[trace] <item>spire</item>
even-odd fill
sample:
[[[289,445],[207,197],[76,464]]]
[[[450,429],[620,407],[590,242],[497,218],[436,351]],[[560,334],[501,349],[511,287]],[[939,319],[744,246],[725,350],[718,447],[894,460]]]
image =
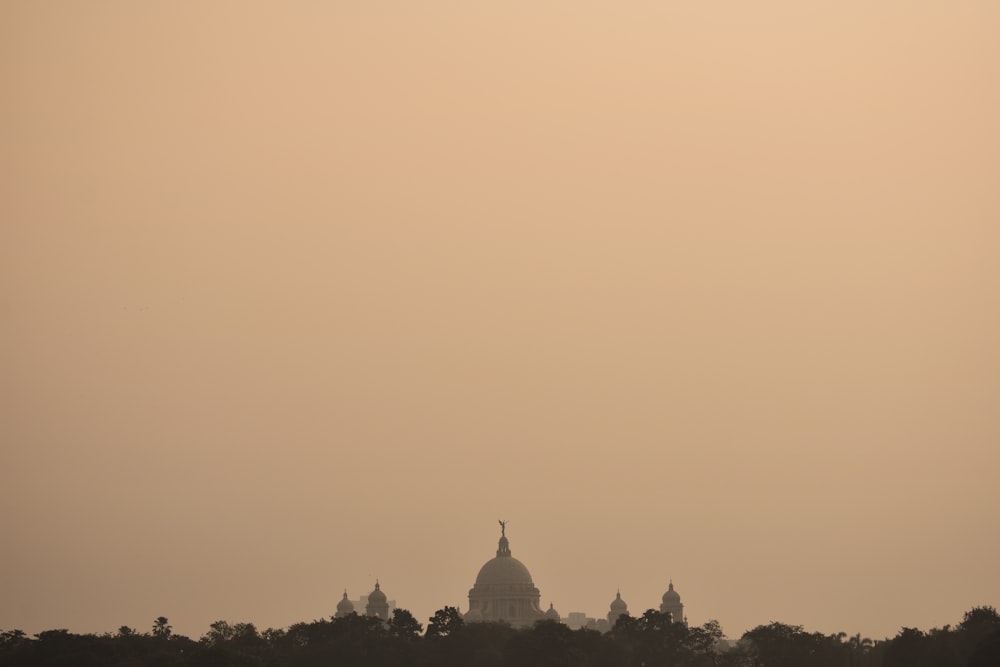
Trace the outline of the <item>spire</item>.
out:
[[[499,521],[502,533],[498,543],[497,557],[510,557],[511,553],[508,539],[505,534],[506,521]]]
[[[380,586],[379,581],[380,580],[376,579],[375,590],[378,591],[380,590]]]
[[[346,588],[345,587],[343,595],[343,599],[346,600],[348,599],[348,596]]]

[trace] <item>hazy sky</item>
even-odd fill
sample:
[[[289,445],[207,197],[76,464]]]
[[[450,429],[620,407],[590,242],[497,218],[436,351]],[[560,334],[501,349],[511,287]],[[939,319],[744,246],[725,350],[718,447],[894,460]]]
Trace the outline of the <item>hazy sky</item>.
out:
[[[905,626],[954,625],[972,605],[1000,604],[1000,45],[1000,5],[992,0],[515,2],[57,2],[4,0],[0,19],[0,629],[112,631],[124,623],[146,631],[160,614],[194,638],[219,619],[279,627],[332,614],[345,586],[355,599],[375,584],[423,621],[444,604],[463,606],[479,567],[495,553],[499,518],[508,519],[512,553],[529,567],[545,606],[603,616],[618,587],[634,614],[657,605],[672,576],[693,624],[716,618],[730,637],[772,620],[881,638]]]

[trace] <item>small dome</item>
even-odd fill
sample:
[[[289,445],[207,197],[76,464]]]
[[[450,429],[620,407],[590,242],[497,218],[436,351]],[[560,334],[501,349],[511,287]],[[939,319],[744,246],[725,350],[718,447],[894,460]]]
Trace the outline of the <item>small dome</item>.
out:
[[[612,611],[616,611],[627,612],[627,603],[623,601],[621,597],[620,592],[618,592],[615,600],[611,602],[610,607]]]
[[[679,602],[680,598],[679,594],[675,591],[671,580],[669,586],[668,591],[663,594],[662,599],[664,603],[673,602]]]
[[[342,600],[338,602],[337,606],[337,610],[338,614],[346,615],[355,611],[353,603],[349,599],[345,589]]]
[[[379,582],[376,580],[375,590],[369,594],[368,599],[369,604],[377,603],[379,604],[386,603],[387,599],[385,594],[381,591]]]
[[[559,613],[554,608],[553,604],[551,602],[550,607],[545,613],[545,618],[557,621],[561,620]]]

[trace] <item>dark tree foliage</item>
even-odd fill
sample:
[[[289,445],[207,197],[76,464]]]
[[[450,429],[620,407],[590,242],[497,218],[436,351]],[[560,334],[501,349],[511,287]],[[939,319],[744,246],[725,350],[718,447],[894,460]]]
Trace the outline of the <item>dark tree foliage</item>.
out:
[[[406,640],[414,640],[418,639],[423,627],[413,616],[408,610],[398,608],[393,611],[392,616],[388,624],[388,631],[394,638]]]
[[[666,665],[682,667],[697,667],[716,664],[717,659],[716,646],[723,633],[717,621],[710,621],[701,627],[689,627],[681,623],[674,623],[670,615],[651,609],[638,618],[625,615],[619,618],[609,636],[614,641],[621,665]]]
[[[847,650],[841,636],[805,632],[802,627],[773,622],[768,625],[755,628],[745,633],[742,639],[751,646],[749,654],[756,660],[756,664],[771,667],[839,667],[845,663],[844,658]]]
[[[449,630],[447,635],[428,636],[425,642],[425,654],[426,664],[438,667],[464,667],[470,665],[481,667],[497,667],[504,664],[504,650],[509,641],[517,633],[509,625],[502,623],[473,623],[469,624],[449,622]]]
[[[82,667],[129,666],[171,667],[191,664],[189,660],[197,644],[186,637],[165,633],[162,628],[168,627],[165,617],[158,627],[162,630],[159,635],[148,634],[142,635],[124,625],[114,634],[96,635],[92,634],[78,635],[63,629],[49,630],[39,633],[32,640],[19,630],[0,633],[0,665],[23,665],[35,667],[47,667],[78,666]]]
[[[810,633],[800,626],[774,622],[748,630],[734,647],[722,641],[722,630],[714,620],[698,627],[687,627],[652,609],[638,617],[622,616],[607,635],[588,629],[574,631],[554,621],[541,621],[531,628],[516,630],[503,623],[465,623],[455,607],[444,607],[434,614],[423,637],[421,624],[407,611],[399,608],[388,621],[356,615],[298,623],[288,628],[259,630],[251,623],[214,622],[197,642],[173,633],[167,617],[158,617],[145,635],[124,625],[113,633],[76,635],[64,629],[47,630],[31,637],[19,630],[0,631],[0,667],[340,667],[641,667],[997,667],[1000,663],[1000,616],[993,607],[973,607],[958,625],[924,631],[905,627],[893,638],[875,642],[860,635]]]
[[[435,638],[446,637],[460,629],[464,626],[464,622],[458,609],[454,607],[446,606],[435,612],[434,616],[430,618],[427,633],[427,638]]]
[[[170,626],[166,617],[161,616],[155,620],[152,629],[153,636],[163,638],[168,638],[172,632],[172,626]]]
[[[503,649],[503,664],[512,666],[539,667],[575,667],[579,665],[613,665],[620,664],[615,658],[610,639],[596,631],[584,629],[575,631],[557,621],[545,620],[537,623],[532,629],[519,632],[512,636]]]

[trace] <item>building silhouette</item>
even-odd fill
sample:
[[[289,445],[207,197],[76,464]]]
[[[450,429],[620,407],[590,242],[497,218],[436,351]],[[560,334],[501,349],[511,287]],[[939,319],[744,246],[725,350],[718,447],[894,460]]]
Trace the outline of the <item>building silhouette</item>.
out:
[[[539,607],[540,595],[532,580],[530,573],[525,565],[512,556],[508,539],[505,534],[505,524],[501,522],[502,532],[495,557],[488,561],[481,567],[473,587],[469,592],[469,610],[464,616],[465,622],[504,621],[516,628],[529,627],[546,616]]]
[[[607,621],[609,629],[614,628],[615,624],[620,616],[629,614],[627,604],[621,597],[620,591],[618,591],[616,595],[616,599],[611,602],[609,611],[607,615]]]
[[[535,585],[527,567],[513,556],[505,533],[506,523],[501,521],[501,535],[495,557],[486,562],[480,569],[473,586],[468,592],[469,608],[462,618],[467,622],[505,622],[516,628],[531,627],[536,621],[545,620],[560,622],[573,629],[587,628],[605,632],[612,630],[621,616],[629,614],[628,606],[618,590],[605,618],[593,618],[582,612],[571,612],[562,618],[551,602],[547,611],[540,610],[540,591]],[[365,615],[387,621],[396,607],[396,601],[388,600],[377,579],[374,590],[356,601],[349,600],[346,589],[337,605],[335,617],[340,618],[363,611]],[[673,622],[688,624],[680,596],[670,579],[667,592],[663,593],[659,611],[670,615]]]
[[[353,613],[361,615],[375,615],[387,620],[398,606],[395,600],[387,599],[376,580],[376,590],[369,594],[360,596],[357,600],[350,600],[345,588],[342,599],[337,603],[335,618],[342,618]],[[378,594],[375,600],[375,606],[371,608],[375,613],[370,613],[371,597],[377,590]],[[380,617],[380,613],[385,615]]]
[[[620,590],[611,604],[606,618],[592,618],[581,612],[570,612],[567,617],[561,618],[551,602],[548,610],[543,612],[539,607],[540,593],[534,583],[527,567],[520,561],[512,556],[508,539],[505,534],[505,523],[501,521],[501,535],[495,557],[483,565],[469,594],[469,609],[463,619],[468,622],[504,621],[516,628],[529,627],[539,620],[546,619],[560,621],[573,629],[588,628],[606,632],[613,628],[619,617],[629,613],[627,604],[621,597]],[[660,612],[670,613],[673,621],[686,624],[680,595],[675,591],[671,580],[667,591],[663,594]]]
[[[670,613],[674,622],[687,624],[687,620],[683,612],[683,604],[681,603],[680,596],[674,589],[672,581],[670,579],[668,590],[663,594],[660,609],[661,613]]]
[[[389,620],[390,608],[385,593],[381,591],[380,584],[376,579],[375,588],[368,596],[367,603],[365,607],[366,616],[379,618],[384,621]]]
[[[342,600],[337,605],[337,610],[335,616],[337,618],[342,618],[348,616],[353,613],[356,613],[354,604],[348,599],[348,595],[346,589],[344,591]]]

